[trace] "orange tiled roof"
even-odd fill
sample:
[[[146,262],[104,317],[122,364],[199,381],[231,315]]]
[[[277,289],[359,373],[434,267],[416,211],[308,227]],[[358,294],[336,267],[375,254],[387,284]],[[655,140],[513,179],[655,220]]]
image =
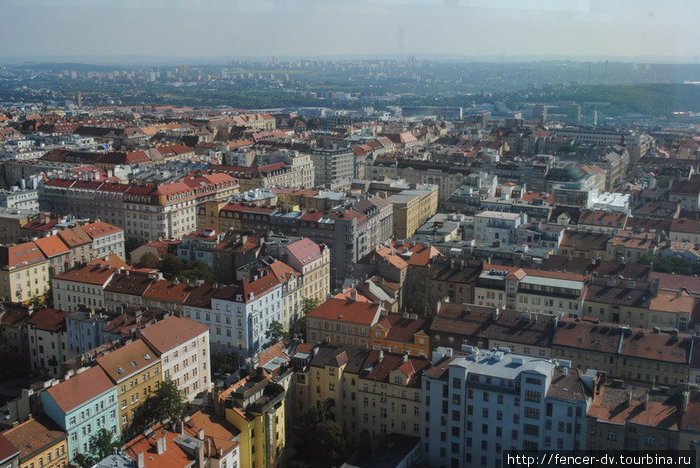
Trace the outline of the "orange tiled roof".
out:
[[[113,388],[114,384],[100,366],[95,366],[76,375],[48,389],[47,392],[64,413],[68,413],[75,408]]]
[[[209,327],[191,319],[183,317],[171,316],[160,321],[141,330],[140,333],[144,340],[161,354],[199,336],[208,331]]]

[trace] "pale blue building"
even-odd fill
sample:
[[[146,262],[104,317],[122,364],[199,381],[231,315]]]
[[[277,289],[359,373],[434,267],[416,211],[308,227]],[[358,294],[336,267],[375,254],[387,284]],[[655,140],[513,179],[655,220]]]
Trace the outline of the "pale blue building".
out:
[[[109,377],[99,366],[95,366],[49,388],[40,395],[45,414],[58,424],[67,434],[69,461],[72,461],[77,453],[86,453],[89,449],[90,438],[103,428],[111,432],[116,438],[120,437],[120,428],[118,420],[117,393],[116,387]]]

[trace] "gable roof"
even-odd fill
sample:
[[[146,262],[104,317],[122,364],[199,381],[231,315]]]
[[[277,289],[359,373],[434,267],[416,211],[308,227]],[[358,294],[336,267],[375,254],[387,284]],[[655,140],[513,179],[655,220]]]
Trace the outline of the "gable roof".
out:
[[[63,412],[67,413],[88,401],[100,395],[113,388],[114,384],[109,377],[100,366],[95,366],[80,373],[56,385],[49,388],[47,392]]]
[[[171,316],[160,321],[141,330],[140,333],[143,339],[160,354],[162,354],[178,346],[207,332],[209,327],[191,319],[182,317]]]
[[[8,246],[0,246],[0,267],[21,268],[34,265],[45,261],[46,259],[37,245],[33,242],[24,243]]]
[[[153,353],[143,340],[138,339],[130,343],[105,355],[98,357],[97,361],[100,366],[112,380],[113,382],[118,383],[131,376],[140,372],[158,362],[160,360]]]

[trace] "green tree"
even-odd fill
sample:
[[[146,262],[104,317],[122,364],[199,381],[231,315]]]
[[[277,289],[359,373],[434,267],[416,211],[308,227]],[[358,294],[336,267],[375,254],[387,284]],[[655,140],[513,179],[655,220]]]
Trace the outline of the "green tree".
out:
[[[428,298],[425,293],[424,293],[416,289],[407,300],[406,307],[410,312],[415,313],[421,316],[428,317],[432,315],[432,309]]]
[[[159,263],[158,268],[163,274],[166,278],[171,279],[178,276],[182,273],[183,267],[182,263],[177,256],[168,253],[164,254]]]
[[[78,453],[73,460],[79,465],[84,468],[90,467],[99,462],[108,456],[114,453],[120,444],[118,439],[115,438],[111,432],[104,428],[102,428],[94,435],[89,440],[89,453]]]
[[[316,457],[319,461],[323,461],[331,465],[336,465],[342,463],[345,459],[347,450],[346,443],[346,439],[342,428],[337,422],[330,420],[325,420],[316,425],[314,429],[314,440],[316,441],[314,451]]]
[[[302,298],[300,314],[290,325],[286,338],[289,339],[305,339],[306,335],[306,315],[313,310],[319,305],[319,301],[314,298]]]
[[[212,284],[216,282],[216,276],[212,268],[204,262],[197,260],[195,260],[187,263],[181,273],[182,278],[187,281],[203,280],[207,284]]]
[[[139,267],[156,269],[160,267],[160,260],[156,254],[152,252],[146,252],[141,258],[139,263]]]
[[[127,431],[128,436],[133,437],[145,430],[156,422],[169,418],[182,419],[186,416],[189,409],[189,405],[180,391],[172,380],[166,379],[154,395],[150,396],[137,410],[131,423]]]
[[[281,340],[284,336],[284,331],[282,323],[275,320],[270,323],[269,329],[265,333],[265,338],[267,339],[267,343],[265,347],[271,346]]]

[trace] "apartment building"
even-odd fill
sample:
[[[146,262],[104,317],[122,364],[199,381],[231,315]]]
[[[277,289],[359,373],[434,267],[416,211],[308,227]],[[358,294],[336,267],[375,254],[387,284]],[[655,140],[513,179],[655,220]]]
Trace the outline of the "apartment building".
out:
[[[423,184],[415,187],[414,189],[404,190],[387,198],[387,201],[393,205],[393,234],[396,239],[408,239],[426,222],[437,212],[438,204],[438,186],[433,184]]]
[[[223,234],[209,228],[205,228],[189,233],[182,237],[181,241],[177,247],[177,254],[179,259],[184,262],[194,261],[195,260],[201,261],[213,268],[215,261],[215,250],[217,246],[223,238]]]
[[[606,372],[610,378],[616,378],[648,385],[679,386],[688,381],[689,375],[693,341],[690,335],[623,326],[607,322],[600,322],[593,320],[562,319],[558,323],[553,336],[551,354],[553,358],[570,360],[579,368],[587,369],[591,368]]]
[[[88,453],[90,438],[101,429],[109,430],[115,437],[120,437],[122,432],[118,417],[117,389],[114,383],[99,365],[91,368],[79,370],[77,374],[52,386],[40,394],[41,401],[44,413],[56,423],[67,435],[68,461],[73,461],[78,453]]]
[[[99,180],[91,181],[52,179],[43,184],[40,190],[40,206],[49,211],[61,214],[70,214],[84,218],[99,219],[123,229],[125,237],[143,243],[160,238],[179,238],[196,229],[196,206],[207,201],[225,200],[238,192],[238,185],[234,177],[221,173],[191,175],[179,182],[158,185],[152,184],[141,185],[112,183]]]
[[[210,166],[210,170],[225,173],[237,179],[240,185],[241,191],[254,190],[258,188],[280,187],[301,188],[314,187],[316,174],[311,155],[290,151],[292,152],[279,152],[273,155],[258,156],[258,159],[266,159],[265,164],[247,166],[243,165],[238,166],[216,165]]]
[[[144,404],[148,398],[158,390],[162,381],[161,360],[143,340],[138,339],[95,359],[99,366],[109,378],[116,390],[116,397],[118,401],[118,420],[121,434],[126,432],[138,408]]]
[[[302,275],[290,266],[280,260],[276,260],[269,263],[265,262],[266,266],[264,270],[271,272],[282,286],[282,318],[281,323],[286,331],[293,321],[299,317],[301,312],[302,292]]]
[[[252,281],[245,278],[240,282],[221,288],[203,286],[192,291],[184,304],[184,312],[187,317],[202,323],[210,328],[210,340],[213,353],[236,352],[251,355],[257,353],[266,342],[265,334],[273,321],[283,323],[283,287],[274,274],[270,273]]]
[[[125,306],[140,306],[144,305],[146,301],[144,297],[149,288],[162,280],[162,274],[155,270],[135,270],[120,268],[107,284],[104,288],[104,298],[105,308],[114,312]]]
[[[581,374],[564,361],[560,367],[548,360],[512,354],[505,349],[485,352],[470,348],[466,355],[453,354],[452,350],[442,349],[435,353],[432,367],[424,372],[422,382],[423,442],[428,461],[434,467],[479,467],[488,466],[499,468],[506,465],[502,458],[504,450],[580,450],[586,448],[586,410],[592,398],[596,376]]]
[[[66,318],[70,312],[51,309],[42,309],[33,313],[27,322],[27,331],[29,347],[29,355],[31,368],[35,371],[47,374],[58,379],[63,375],[61,366],[66,361],[76,356],[68,345],[68,336],[66,326]]]
[[[197,394],[208,390],[211,386],[211,370],[209,340],[209,328],[199,322],[183,317],[171,316],[140,330],[140,336],[151,348],[155,350],[161,361],[162,380],[171,379],[190,402]]]
[[[404,314],[383,314],[376,324],[371,327],[370,336],[370,345],[373,350],[383,350],[396,353],[405,353],[411,356],[429,356],[430,350],[430,341],[428,335],[428,330],[429,320],[425,318],[420,318],[415,314]]]
[[[17,425],[1,434],[15,446],[20,449],[19,460],[19,468],[32,468],[36,467],[53,468],[62,468],[68,465],[68,450],[66,433],[52,421],[46,418],[37,419],[32,417],[26,421]]]
[[[76,311],[83,307],[99,309],[106,307],[105,294],[104,290],[109,283],[119,270],[111,267],[94,264],[85,264],[56,275],[51,279],[53,290],[53,304],[58,310]]]
[[[352,289],[346,293],[339,293],[308,313],[306,317],[306,340],[311,343],[324,342],[336,344],[345,344],[370,348],[370,329],[380,320],[382,308],[375,304]]]
[[[346,277],[351,276],[354,263],[375,248],[391,238],[393,213],[391,203],[378,197],[358,199],[348,207],[324,213],[311,211],[305,212],[283,212],[274,208],[233,204],[223,206],[212,204],[200,208],[198,219],[200,225],[224,231],[232,228],[240,232],[251,231],[261,236],[268,234],[270,230],[286,235],[306,237],[317,243],[323,243],[330,249],[331,267],[331,279],[334,285],[340,286]]]
[[[34,242],[28,242],[20,244],[0,246],[0,296],[12,302],[25,302],[43,296],[49,289],[49,261]]]
[[[127,258],[125,257],[124,242],[125,242],[123,229],[102,221],[97,221],[86,224],[80,226],[92,240],[92,251],[94,258],[98,258],[111,255],[115,255],[122,259]]]
[[[286,255],[285,260],[287,264],[302,274],[302,289],[301,296],[304,298],[314,299],[320,302],[324,301],[330,293],[330,267],[331,259],[330,250],[323,244],[318,244],[310,239],[306,238],[289,244],[285,246]]]
[[[485,264],[475,287],[475,304],[482,306],[499,307],[503,306],[525,312],[540,313],[565,317],[578,317],[583,315],[584,299],[586,292],[586,276],[572,273],[526,269],[489,264]]]
[[[409,356],[408,354],[389,353],[381,350],[371,350],[359,375],[357,396],[358,426],[359,431],[367,431],[372,438],[390,433],[396,433],[420,438],[422,394],[420,380],[423,373],[430,365],[430,359],[426,357]]]
[[[334,149],[316,149],[312,151],[311,158],[314,168],[314,181],[316,185],[323,185],[343,180],[358,179],[358,165],[357,158],[351,149],[347,148],[336,148]]]
[[[336,422],[356,440],[357,429],[360,425],[359,394],[359,379],[370,351],[369,349],[351,345],[340,345],[326,343],[302,345],[292,357],[292,363],[295,374],[294,382],[295,404],[294,413],[301,415],[311,408],[323,405],[330,399],[333,403],[330,408]]]
[[[273,468],[279,465],[283,456],[286,443],[285,416],[285,399],[286,393],[283,387],[257,375],[246,377],[229,389],[218,395],[225,400],[225,408],[224,412],[226,420],[240,431],[240,455],[241,467],[262,468]]]
[[[514,213],[495,211],[484,211],[474,215],[474,237],[478,244],[483,245],[509,245],[515,243],[516,237],[516,229],[522,224],[527,223],[527,216],[523,213]]]
[[[600,388],[589,409],[587,419],[587,450],[674,450],[694,448],[681,444],[680,422],[687,413],[687,404],[684,409],[680,400],[689,396],[688,392],[681,396],[660,392],[653,394],[647,389],[635,388],[617,388],[611,385],[600,386]]]

